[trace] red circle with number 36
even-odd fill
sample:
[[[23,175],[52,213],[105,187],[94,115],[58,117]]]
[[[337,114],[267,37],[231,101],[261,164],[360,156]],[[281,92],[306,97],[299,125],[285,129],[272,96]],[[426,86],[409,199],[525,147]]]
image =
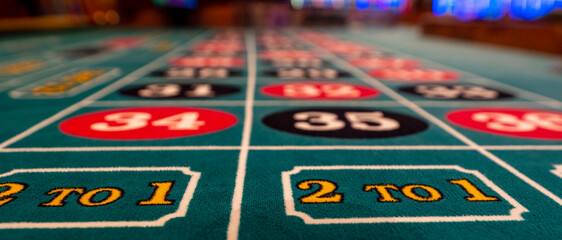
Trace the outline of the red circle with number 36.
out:
[[[143,107],[139,108],[125,108],[103,111],[94,112],[76,116],[64,121],[59,125],[59,129],[64,133],[69,135],[87,138],[110,140],[152,140],[185,137],[205,134],[220,131],[233,126],[237,122],[237,118],[233,115],[229,113],[216,110],[199,108],[175,107]]]
[[[449,121],[466,128],[489,133],[542,140],[562,140],[562,112],[541,110],[537,109],[505,108],[471,108],[452,111],[445,116]]]

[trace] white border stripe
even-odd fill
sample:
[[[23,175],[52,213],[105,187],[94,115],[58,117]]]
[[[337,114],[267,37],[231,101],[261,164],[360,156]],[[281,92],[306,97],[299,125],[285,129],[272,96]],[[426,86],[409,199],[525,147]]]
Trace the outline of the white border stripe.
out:
[[[482,147],[489,150],[513,150],[511,151],[524,150],[562,150],[562,145],[490,145],[488,146],[480,146]]]
[[[190,100],[144,100],[122,101],[111,101],[96,101],[87,107],[117,107],[140,106],[156,106],[169,105],[192,106],[244,106],[246,101],[226,100],[220,101]]]
[[[202,150],[240,150],[242,146],[108,146],[106,147],[55,147],[45,148],[41,147],[23,148],[12,148],[0,149],[0,153],[54,152],[85,152],[118,151],[179,151]],[[248,146],[249,150],[270,150],[274,151],[283,150],[370,150],[475,150],[473,147],[464,145],[375,145],[315,145],[309,146],[297,145],[281,145],[277,146]],[[489,145],[480,147],[489,150],[530,151],[535,150],[558,151],[562,150],[562,145]]]
[[[118,151],[176,151],[199,150],[238,150],[241,148],[238,146],[111,146],[109,147],[61,147],[43,148],[39,147],[31,148],[12,148],[0,149],[0,153],[7,153],[30,152],[85,152]]]
[[[172,55],[182,50],[198,37],[191,38],[191,40],[156,59],[140,68],[120,79],[107,86],[95,93],[72,105],[66,108],[54,115],[44,120],[21,133],[5,141],[0,145],[0,149],[3,149],[12,144],[24,138],[49,125],[74,112],[87,105],[134,81],[152,70]]]
[[[111,107],[144,106],[176,105],[183,106],[245,106],[245,101],[239,100],[144,100],[122,101],[97,101],[92,103],[87,107]],[[397,101],[376,100],[362,101],[322,101],[300,100],[291,100],[254,100],[254,106],[316,106],[320,105],[339,106],[349,106],[354,105],[358,106],[387,107],[402,106],[403,104]],[[411,101],[420,106],[431,107],[461,107],[484,106],[488,106],[493,103],[496,106],[538,107],[542,102],[510,101],[446,101],[436,100],[434,101]]]
[[[415,146],[356,146],[345,146],[329,145],[327,146],[251,146],[250,149],[253,150],[316,150],[474,150],[468,146],[429,146],[425,145]]]
[[[234,240],[238,239],[240,223],[242,200],[247,161],[249,150],[253,116],[253,108],[256,80],[256,59],[257,57],[254,32],[248,30],[245,35],[246,39],[248,74],[248,81],[247,85],[244,123],[241,146],[235,182],[230,219],[227,232],[227,240]]]

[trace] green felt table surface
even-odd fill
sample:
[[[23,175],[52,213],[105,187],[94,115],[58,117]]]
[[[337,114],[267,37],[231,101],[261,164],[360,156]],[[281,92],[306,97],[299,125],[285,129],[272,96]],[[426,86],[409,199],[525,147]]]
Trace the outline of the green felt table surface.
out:
[[[303,82],[298,79],[282,79],[267,73],[278,69],[259,56],[265,49],[258,41],[264,29],[238,29],[245,51],[237,54],[246,64],[228,69],[239,74],[226,78],[168,79],[154,75],[155,71],[167,69],[172,58],[190,55],[187,50],[227,29],[100,29],[0,37],[0,68],[25,61],[40,61],[40,67],[15,74],[0,73],[0,236],[4,239],[310,239],[562,239],[562,138],[558,137],[562,131],[562,57],[487,45],[420,36],[415,27],[357,29],[317,28],[282,29],[277,33],[297,41],[300,50],[315,51],[328,67],[347,74],[343,77],[324,81],[354,84],[378,90],[377,97],[356,99],[291,99],[265,94],[263,89],[273,84]],[[394,58],[418,60],[421,68],[455,72],[459,77],[452,84],[476,85],[511,93],[511,98],[481,101],[432,99],[399,90],[420,83],[415,81],[390,81],[371,76],[368,69],[352,66],[346,57],[332,53],[300,34],[310,30],[344,41],[369,46]],[[164,107],[206,109],[226,114],[214,121],[225,121],[227,114],[237,120],[230,125],[207,133],[161,139],[119,140],[120,133],[113,133],[114,139],[89,138],[62,131],[62,124],[78,117],[106,111]],[[327,137],[284,129],[283,124],[292,126],[292,120],[282,119],[266,122],[267,116],[290,111],[335,113],[339,109],[343,112],[376,112],[411,117],[424,123],[426,128],[399,136],[388,137],[342,138],[351,131],[374,126],[347,128]],[[518,109],[555,114],[540,137],[525,137],[481,131],[452,122],[447,116],[450,112],[470,108]],[[237,92],[209,98],[145,98],[123,94],[127,90],[157,83],[180,84],[217,84],[236,88]],[[78,72],[101,69],[108,74],[59,95],[35,95],[33,89]],[[101,46],[116,38],[141,38],[138,46],[82,56],[67,56],[65,51]],[[76,125],[77,129],[88,129],[89,125]],[[357,124],[375,120],[366,117]]]

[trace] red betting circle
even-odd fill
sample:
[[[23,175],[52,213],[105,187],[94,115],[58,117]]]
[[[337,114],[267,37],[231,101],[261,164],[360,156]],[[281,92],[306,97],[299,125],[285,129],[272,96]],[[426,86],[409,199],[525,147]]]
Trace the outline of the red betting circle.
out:
[[[392,58],[353,58],[348,60],[350,64],[358,67],[365,68],[417,68],[419,65],[419,61],[410,59]]]
[[[334,45],[328,45],[324,47],[327,51],[338,54],[344,54],[352,52],[368,52],[373,51],[373,48],[371,47],[354,44],[338,44]]]
[[[462,127],[482,132],[521,138],[527,138],[539,140],[562,140],[562,112],[537,109],[511,108],[468,108],[453,111],[446,114],[446,119],[451,122]]]
[[[198,57],[187,57],[173,58],[169,59],[169,65],[176,67],[240,67],[244,65],[246,61],[242,58],[226,57],[202,57],[196,56]]]
[[[447,82],[456,81],[459,76],[456,72],[432,69],[401,69],[377,69],[369,71],[369,75],[376,78],[380,78],[389,81],[401,81],[424,82]]]
[[[139,108],[124,108],[93,112],[76,116],[66,120],[59,124],[59,130],[68,135],[92,139],[113,140],[152,140],[176,138],[194,136],[216,132],[232,127],[237,122],[237,118],[232,114],[225,112],[211,109],[184,107],[141,107]],[[128,130],[123,130],[115,131],[116,127],[126,128],[127,123],[123,122],[119,123],[114,120],[107,120],[108,115],[114,116],[136,113],[137,116],[149,114],[150,118],[145,120],[144,126]],[[190,129],[181,128],[179,129],[169,129],[178,127],[169,125],[163,126],[162,121],[158,122],[159,120],[174,116],[181,116],[181,114],[192,116],[195,112],[198,116],[196,118],[196,124]],[[93,130],[96,128],[112,129],[114,130]]]
[[[302,50],[264,50],[260,52],[260,57],[263,59],[268,60],[272,60],[282,58],[296,59],[301,58],[312,58],[317,57],[317,53],[313,52],[314,51]]]
[[[358,99],[373,98],[379,96],[379,91],[373,88],[360,85],[336,82],[288,82],[290,83],[271,84],[261,88],[262,94],[281,98],[310,100],[319,99],[349,100],[354,99]]]

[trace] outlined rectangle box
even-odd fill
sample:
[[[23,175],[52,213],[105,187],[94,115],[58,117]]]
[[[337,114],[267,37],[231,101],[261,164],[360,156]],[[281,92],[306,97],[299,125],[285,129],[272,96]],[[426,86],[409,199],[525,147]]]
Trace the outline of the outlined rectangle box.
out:
[[[121,70],[118,68],[97,66],[95,67],[77,67],[63,72],[39,81],[37,81],[14,90],[10,91],[9,95],[13,98],[22,99],[39,99],[62,98],[71,97],[86,91],[94,87],[104,83],[121,75]],[[77,82],[77,85],[71,86],[71,88],[60,93],[45,93],[39,96],[33,92],[35,88],[43,86],[55,88],[51,84],[57,84],[61,86],[69,82],[66,78],[76,74],[82,74],[84,72],[100,72],[102,73],[84,82],[84,76],[77,76],[71,80]]]
[[[250,150],[246,171],[246,175],[240,232],[241,238],[264,237],[277,233],[287,237],[306,237],[349,236],[350,231],[361,237],[363,233],[377,232],[381,238],[392,238],[403,232],[408,232],[408,236],[416,236],[423,235],[427,237],[448,236],[452,237],[460,235],[475,237],[482,233],[489,237],[509,236],[514,238],[528,233],[537,226],[544,226],[549,236],[555,236],[562,232],[555,227],[555,222],[559,221],[559,217],[549,218],[562,212],[557,210],[558,205],[539,191],[501,167],[492,162],[476,151],[464,148],[456,150],[448,149],[435,150],[410,148],[378,148],[374,150],[343,149],[300,149],[298,145],[293,149],[288,148]],[[509,210],[504,212],[507,217],[499,221],[469,221],[417,222],[401,223],[397,222],[318,224],[306,224],[301,217],[287,216],[281,173],[291,171],[297,166],[327,167],[342,166],[402,166],[407,167],[415,165],[431,167],[436,165],[459,166],[463,169],[475,170],[482,174],[528,210],[521,214],[522,220],[506,220],[515,218],[509,217]],[[339,178],[329,179],[341,186],[337,193],[349,193],[350,188],[343,184],[343,179],[353,184],[355,191],[362,191],[363,182],[358,183],[352,179],[365,177],[357,172],[357,177],[351,177],[354,172],[347,172]],[[367,192],[367,202],[352,202],[356,211],[370,211],[361,204],[377,204],[377,192]],[[443,192],[443,196],[463,201],[468,195],[455,185],[451,185],[458,193]],[[313,188],[295,195],[295,199],[317,190],[315,185]],[[483,192],[496,197],[502,197],[484,185]],[[414,215],[425,208],[409,208]],[[479,187],[484,183],[467,178]],[[398,192],[392,192],[403,201],[405,197]],[[403,172],[405,182],[411,174]],[[506,207],[513,208],[507,201],[503,201]],[[417,183],[423,184],[423,181],[417,182],[410,178],[412,184]],[[370,182],[367,184],[381,184],[386,182]],[[328,208],[314,208],[322,212]],[[402,186],[402,182],[394,182],[397,186]],[[449,184],[443,179],[443,185]],[[508,234],[504,229],[511,229]],[[491,213],[479,212],[484,215]],[[307,177],[316,175],[310,173]],[[330,211],[326,214],[336,214]],[[262,209],[269,209],[265,213]],[[439,171],[434,174],[438,177]],[[383,172],[376,174],[382,176]]]
[[[202,173],[191,171],[189,167],[105,167],[103,168],[50,168],[28,169],[16,169],[0,175],[0,178],[4,178],[19,174],[27,174],[42,173],[46,174],[53,173],[100,172],[108,172],[112,173],[121,172],[151,172],[174,171],[178,171],[185,175],[190,176],[189,182],[186,188],[175,212],[163,216],[153,221],[107,221],[61,222],[35,222],[31,221],[17,222],[0,223],[0,229],[25,229],[48,228],[52,229],[63,228],[86,228],[131,227],[162,227],[165,223],[171,219],[185,216],[187,212],[188,206],[192,198],[199,179]]]
[[[485,221],[523,221],[521,214],[529,211],[495,184],[478,171],[465,169],[457,165],[406,165],[369,165],[365,166],[357,165],[354,166],[296,166],[290,171],[282,172],[283,191],[284,195],[286,215],[290,216],[294,216],[302,218],[306,224],[345,224],[368,223],[383,223],[442,222],[462,222]],[[433,215],[425,216],[374,217],[324,218],[313,218],[307,213],[296,210],[295,204],[296,200],[293,193],[291,181],[291,176],[299,173],[304,170],[319,171],[353,170],[364,171],[391,170],[404,171],[443,170],[451,170],[472,175],[479,179],[488,187],[497,193],[513,207],[508,214],[502,215],[493,214],[487,215],[458,215],[454,216],[444,215],[437,216]],[[389,203],[392,204],[401,204],[399,203]],[[419,179],[420,182],[425,179]]]
[[[125,235],[140,239],[149,236],[168,236],[172,234],[190,238],[208,236],[214,239],[225,239],[230,209],[230,204],[236,173],[238,150],[180,150],[164,151],[137,148],[133,151],[118,151],[96,152],[85,151],[7,153],[0,152],[1,165],[0,173],[6,173],[16,169],[44,169],[117,168],[152,168],[156,169],[173,167],[186,168],[201,175],[185,216],[170,219],[161,227],[114,227],[92,228],[31,229],[23,230],[0,229],[5,239],[27,239],[39,235],[49,238],[68,234],[74,237],[88,239],[102,235],[108,238],[118,238]],[[31,211],[41,203],[50,201],[55,195],[42,195],[53,187],[85,187],[87,192],[96,188],[117,187],[124,190],[124,196],[113,204],[117,207],[124,207],[123,211],[118,210],[111,212],[101,211],[111,206],[86,207],[78,206],[79,195],[74,193],[68,197],[64,207],[49,207],[50,215],[41,214],[33,215],[32,220],[42,221],[63,219],[64,223],[70,220],[105,219],[110,220],[108,216],[112,219],[124,218],[135,221],[154,220],[158,217],[177,209],[187,182],[190,177],[179,171],[157,171],[153,172],[143,172],[89,173],[85,176],[80,173],[69,173],[73,176],[55,172],[58,184],[54,184],[51,177],[47,178],[40,175],[16,175],[19,179],[0,178],[0,184],[10,180],[17,180],[24,183],[34,177],[33,185],[27,188],[33,191],[16,194],[17,199],[1,207],[5,213],[20,209],[10,204],[25,204]],[[172,205],[136,206],[137,200],[148,200],[156,188],[147,183],[164,181],[179,180],[173,185],[167,199],[176,201]],[[72,212],[78,208],[85,208],[80,212],[87,211],[97,214],[91,216],[55,215],[66,207],[65,213]],[[3,215],[0,220],[9,220]],[[78,176],[84,184],[79,184]],[[100,193],[99,197],[103,197],[105,193]]]

